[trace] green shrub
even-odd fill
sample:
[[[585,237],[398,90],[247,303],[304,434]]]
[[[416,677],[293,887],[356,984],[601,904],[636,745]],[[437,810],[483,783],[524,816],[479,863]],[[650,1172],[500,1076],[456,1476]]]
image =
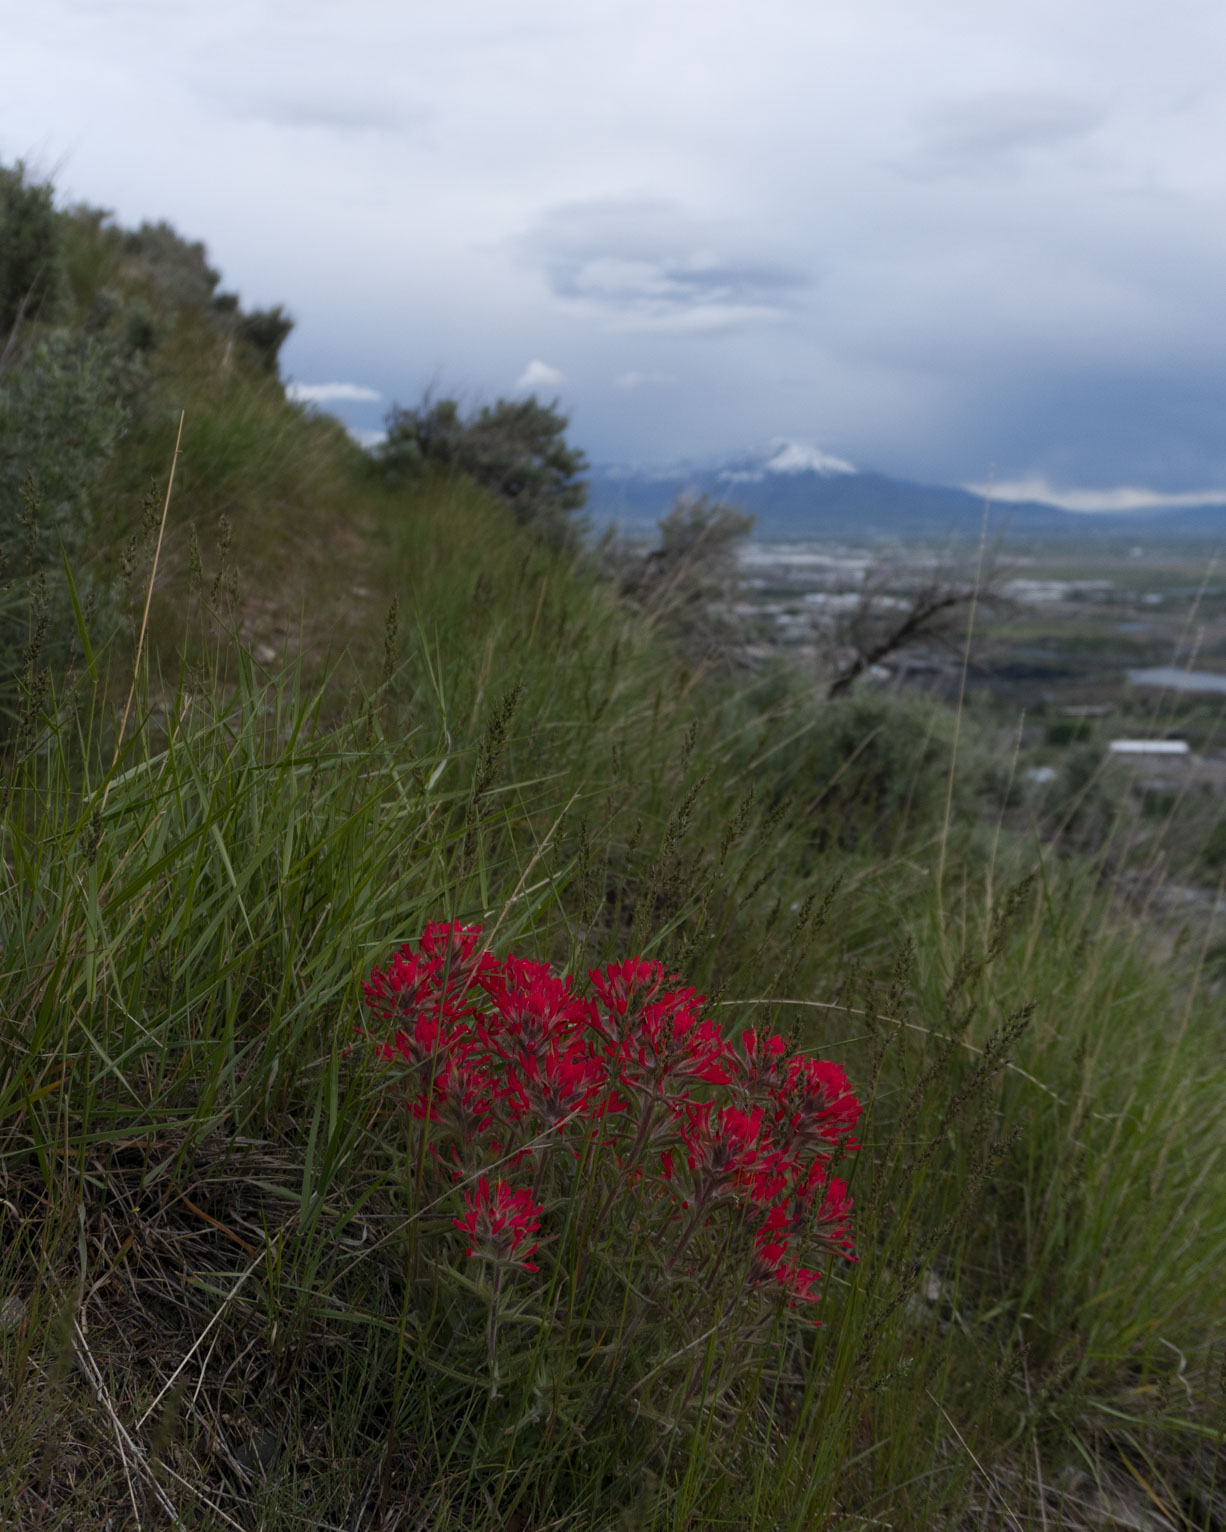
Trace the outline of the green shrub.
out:
[[[73,650],[78,623],[64,569],[65,558],[73,568],[77,598],[104,622],[115,615],[109,606],[110,584],[96,561],[94,495],[131,415],[127,401],[138,379],[131,363],[115,347],[89,336],[53,331],[0,380],[0,545],[7,550],[11,571],[29,586],[38,612],[32,630],[40,632],[39,662],[61,670]],[[32,634],[25,602],[15,597],[0,615],[0,710],[12,714],[16,684]]]
[[[22,486],[32,477],[42,509],[43,527],[32,562],[39,565],[58,557],[55,536],[62,537],[70,555],[86,548],[90,529],[89,498],[127,425],[130,414],[128,401],[138,382],[130,363],[112,346],[95,338],[60,331],[43,338],[22,363],[0,380],[0,539],[7,543],[13,537]]]
[[[1059,718],[1046,724],[1045,737],[1047,745],[1054,747],[1066,747],[1075,743],[1088,741],[1093,736],[1094,726],[1090,720],[1082,718]]]
[[[1065,848],[1092,854],[1108,845],[1127,806],[1121,786],[1107,773],[1108,755],[1102,744],[1080,744],[1070,748],[1055,780],[1047,785],[1040,802],[1049,833]]]
[[[0,341],[10,333],[21,318],[50,318],[58,301],[62,279],[60,230],[51,185],[28,182],[24,165],[19,161],[14,168],[0,167]]]
[[[1215,874],[1220,873],[1226,862],[1226,818],[1218,818],[1206,838],[1201,853],[1201,860],[1205,868]]]
[[[950,710],[919,696],[882,693],[861,687],[834,701],[809,703],[811,722],[795,742],[771,762],[778,791],[785,790],[813,803],[815,812],[833,842],[848,848],[864,841],[887,844],[911,826],[939,821],[949,779],[953,747],[954,720]],[[956,785],[959,808],[968,808],[973,798],[974,776],[960,771]]]
[[[280,349],[292,331],[294,320],[278,305],[269,309],[252,311],[240,317],[238,323],[238,336],[259,369],[274,376],[278,374]]]
[[[659,523],[659,539],[655,547],[624,540],[611,533],[600,544],[596,554],[602,570],[615,585],[621,598],[641,611],[651,624],[660,624],[674,642],[695,661],[734,666],[744,653],[745,632],[732,607],[740,588],[739,545],[752,529],[754,518],[731,505],[702,496],[682,495]]]
[[[588,465],[585,455],[564,441],[569,418],[559,412],[558,401],[545,406],[533,395],[523,400],[500,399],[465,419],[455,399],[425,400],[415,410],[393,406],[387,417],[387,436],[376,459],[392,482],[415,478],[427,462],[467,474],[511,507],[520,523],[557,548],[573,546],[577,534],[573,515],[586,504],[587,485],[579,478]]]
[[[198,241],[188,241],[166,221],[154,224],[144,223],[136,230],[123,235],[123,251],[150,275],[173,306],[199,309],[207,308],[213,301],[220,273],[208,263],[205,245]]]

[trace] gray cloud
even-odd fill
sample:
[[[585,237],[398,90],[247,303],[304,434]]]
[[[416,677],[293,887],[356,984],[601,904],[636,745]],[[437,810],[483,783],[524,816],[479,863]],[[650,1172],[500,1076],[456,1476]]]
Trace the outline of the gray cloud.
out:
[[[421,103],[390,101],[356,83],[348,89],[339,88],[334,80],[317,85],[252,85],[221,90],[207,87],[201,93],[210,98],[223,113],[240,121],[257,122],[289,130],[314,130],[342,134],[391,134],[418,133],[429,124],[431,113]]]
[[[612,199],[558,206],[548,211],[521,245],[528,258],[540,266],[553,295],[584,307],[621,329],[681,334],[707,333],[778,321],[790,313],[810,279],[797,269],[754,256],[724,232],[688,217],[673,204],[643,200]]]
[[[1045,151],[1066,151],[1087,138],[1106,121],[1106,111],[1081,96],[1051,92],[1005,91],[972,95],[945,100],[924,109],[917,116],[918,142],[913,156],[900,167],[909,173],[924,175],[996,175],[1017,170],[1027,156]]]
[[[1212,403],[1226,392],[1226,364],[1206,365],[1167,356],[1148,368],[1136,360],[1120,366],[1065,357],[1059,369],[1032,361],[1010,378],[1001,378],[975,402],[969,402],[964,419],[968,439],[997,444],[978,472],[966,477],[980,480],[993,465],[1001,481],[1038,477],[1060,490],[1073,492],[1106,484],[1149,489],[1156,494],[1203,493],[1215,484],[1226,487],[1226,447],[1220,432],[1220,411]]]
[[[1226,380],[1226,334],[1213,320],[1226,306],[1226,92],[1217,63],[1226,49],[1226,7],[1204,0],[1156,11],[1152,0],[1036,0],[1010,9],[957,0],[861,0],[850,9],[783,0],[752,8],[740,0],[515,0],[454,0],[444,8],[353,0],[341,20],[333,0],[42,0],[12,11],[0,51],[0,159],[26,154],[55,174],[63,196],[112,207],[125,225],[163,217],[207,244],[228,285],[259,306],[282,301],[297,317],[285,364],[299,379],[360,379],[388,399],[415,399],[431,381],[473,400],[492,399],[538,357],[563,374],[574,440],[602,460],[719,456],[785,436],[862,465],[946,482],[1043,478],[1060,493],[1106,484],[1176,495],[1226,482],[1221,406]],[[332,399],[354,428],[375,429],[380,401]]]

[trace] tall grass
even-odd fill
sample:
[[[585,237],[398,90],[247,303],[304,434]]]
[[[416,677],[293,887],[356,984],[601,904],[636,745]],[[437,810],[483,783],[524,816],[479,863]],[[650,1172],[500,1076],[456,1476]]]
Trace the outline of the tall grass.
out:
[[[337,475],[313,514],[350,484],[373,606],[397,599],[394,622],[368,622],[366,681],[356,689],[308,652],[282,666],[258,662],[231,631],[245,597],[186,624],[187,505],[201,505],[200,462],[175,491],[165,589],[192,655],[178,665],[167,620],[116,757],[116,698],[129,675],[100,652],[40,715],[32,745],[8,763],[0,896],[0,1407],[4,1410],[0,1519],[5,1525],[432,1526],[1100,1525],[1139,1506],[1177,1526],[1221,1524],[1222,1333],[1226,1264],[1220,1031],[1213,1004],[1083,872],[965,811],[942,838],[929,781],[899,781],[887,807],[859,817],[810,741],[829,717],[774,677],[731,691],[675,659],[584,570],[540,549],[471,486],[433,479],[409,497],[384,496],[306,433]],[[519,1396],[491,1396],[480,1295],[459,1270],[409,1282],[421,1217],[406,1170],[402,1110],[361,1040],[360,978],[432,918],[482,921],[493,950],[534,955],[571,974],[643,950],[684,973],[728,1029],[772,1027],[844,1063],[869,1108],[861,1152],[849,1161],[860,1263],[830,1272],[819,1332],[783,1325],[770,1360],[725,1408],[670,1430],[666,1399],[592,1396],[565,1427],[544,1429],[533,1389],[575,1373],[578,1341],[541,1340]],[[188,449],[217,467],[216,503],[257,508],[274,477],[243,489],[245,452],[188,432]],[[252,525],[244,584],[276,579]],[[709,1342],[701,1375],[713,1391],[731,1361]],[[592,1312],[616,1345],[627,1312]]]

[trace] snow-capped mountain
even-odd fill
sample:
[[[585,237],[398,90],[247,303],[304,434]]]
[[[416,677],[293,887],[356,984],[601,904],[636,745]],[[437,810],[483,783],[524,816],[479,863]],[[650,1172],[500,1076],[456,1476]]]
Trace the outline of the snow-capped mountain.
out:
[[[853,465],[811,444],[781,438],[772,443],[770,450],[765,454],[741,460],[733,460],[717,471],[719,477],[729,483],[761,483],[773,475],[815,474],[823,477],[857,472]]]
[[[921,484],[864,470],[810,443],[778,438],[764,450],[703,463],[681,462],[663,466],[597,465],[592,471],[588,510],[596,524],[618,523],[630,531],[651,526],[683,495],[702,495],[734,503],[755,516],[754,537],[769,540],[831,539],[857,542],[978,538],[983,524],[984,496],[958,487]],[[993,504],[989,530],[1019,538],[1109,535],[1133,539],[1221,537],[1226,534],[1226,505],[1122,513],[1075,512],[1038,501]]]

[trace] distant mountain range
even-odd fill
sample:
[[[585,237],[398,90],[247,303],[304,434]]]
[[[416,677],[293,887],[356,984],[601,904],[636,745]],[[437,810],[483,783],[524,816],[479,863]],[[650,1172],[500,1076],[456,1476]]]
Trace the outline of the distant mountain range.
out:
[[[703,494],[733,503],[755,516],[754,537],[774,541],[817,539],[852,542],[977,540],[983,520],[984,497],[960,488],[921,484],[862,470],[807,445],[781,441],[762,454],[743,455],[716,463],[684,463],[658,469],[599,464],[592,470],[588,509],[599,526],[615,522],[632,532],[654,526],[682,494]],[[1040,502],[999,502],[991,507],[989,534],[1006,532],[1011,541],[1104,538],[1126,542],[1226,540],[1226,495],[1222,504],[1129,512],[1075,512]]]

